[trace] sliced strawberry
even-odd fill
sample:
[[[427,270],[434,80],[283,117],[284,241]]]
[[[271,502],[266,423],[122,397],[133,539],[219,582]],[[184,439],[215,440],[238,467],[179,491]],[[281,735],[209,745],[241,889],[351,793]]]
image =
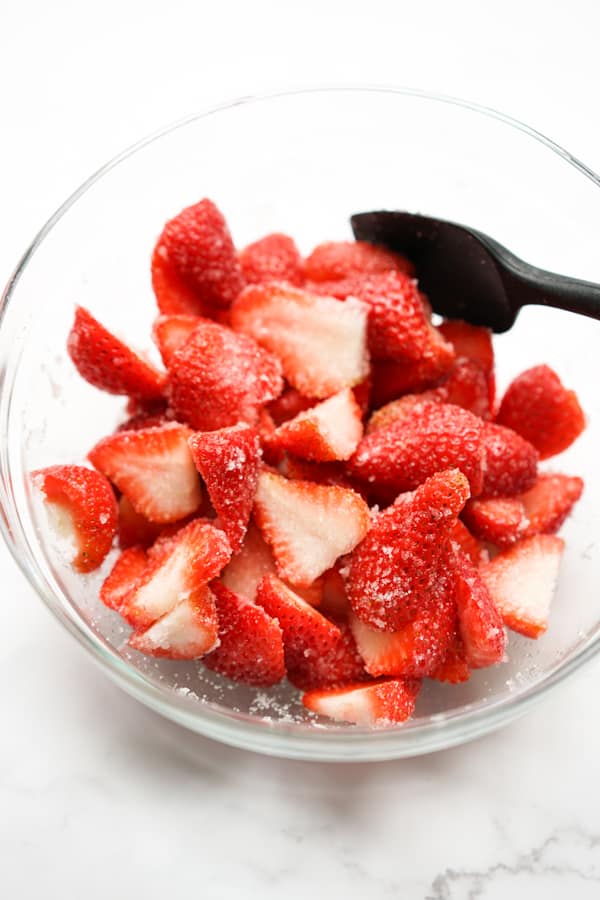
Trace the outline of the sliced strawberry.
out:
[[[134,588],[147,567],[148,563],[146,551],[140,546],[132,546],[122,552],[117,559],[111,571],[103,583],[100,590],[100,599],[108,607],[119,612],[127,597]]]
[[[203,586],[179,602],[145,630],[135,630],[128,640],[129,646],[143,654],[177,660],[187,660],[200,658],[218,646],[218,622],[213,595],[207,586]]]
[[[360,488],[355,485],[346,473],[344,465],[340,462],[333,461],[329,462],[311,462],[291,455],[287,455],[278,468],[290,480],[310,481],[325,485],[336,485],[354,490],[361,494]]]
[[[278,682],[286,675],[282,631],[276,619],[269,616],[263,608],[229,589],[217,581],[212,581],[211,588],[215,600],[219,623],[219,646],[203,659],[206,667],[236,681],[258,686],[269,686]]]
[[[371,399],[372,385],[370,375],[353,388],[354,397],[363,417],[367,416],[369,412]]]
[[[202,500],[200,482],[188,444],[191,431],[175,422],[161,427],[116,433],[101,440],[88,455],[93,465],[107,476],[131,502],[135,510],[152,522],[167,523],[182,519],[198,509]]]
[[[175,351],[180,348],[195,329],[203,320],[200,316],[192,315],[179,314],[175,315],[160,315],[154,322],[152,330],[152,337],[160,352],[164,364],[168,367]]]
[[[374,407],[379,407],[408,393],[420,392],[437,386],[440,380],[449,374],[454,366],[456,357],[452,346],[447,342],[433,329],[431,335],[430,352],[416,363],[391,360],[376,360],[372,367],[372,402]]]
[[[480,668],[493,665],[503,660],[506,647],[506,635],[501,616],[493,601],[483,578],[465,553],[454,551],[456,586],[456,601],[458,617],[458,629],[462,642],[466,662],[470,668]]]
[[[473,564],[477,567],[483,563],[488,561],[489,555],[480,540],[471,533],[460,519],[454,525],[450,533],[450,540],[452,544],[456,544],[461,551],[467,555]],[[462,514],[464,514],[470,503],[476,501],[467,501]]]
[[[393,633],[417,616],[420,610],[431,605],[437,598],[438,567],[447,550],[450,533],[469,494],[468,482],[462,473],[456,469],[441,472],[430,478],[409,498],[377,515],[367,535],[351,554],[347,585],[348,596],[355,614],[370,627]]]
[[[408,259],[381,246],[361,241],[351,242],[326,242],[317,246],[304,262],[305,277],[316,282],[334,281],[356,275],[374,274],[394,270],[414,276],[414,266]]]
[[[58,465],[32,472],[32,482],[45,496],[45,502],[58,511],[55,523],[60,533],[75,540],[77,551],[71,565],[82,573],[89,572],[100,566],[110,550],[117,530],[117,503],[110,484],[103,474],[84,467],[73,465]]]
[[[331,298],[321,297],[284,285],[271,284],[248,286],[237,299],[232,309],[232,327],[249,335],[280,358],[284,374],[291,385],[309,397],[325,398],[345,388],[359,384],[368,375],[368,361],[366,341],[367,309],[360,301],[352,300],[342,303]]]
[[[537,535],[518,542],[509,549],[502,552],[480,569],[481,575],[504,622],[509,628],[531,638],[537,638],[547,630],[549,609],[555,592],[561,558],[564,548],[564,540],[552,535]]]
[[[158,541],[148,553],[148,568],[122,606],[121,613],[135,628],[144,628],[175,608],[181,601],[203,591],[204,585],[219,574],[231,557],[231,548],[224,533],[202,519],[196,519],[173,534]]]
[[[457,358],[453,367],[443,382],[437,387],[428,392],[437,397],[443,402],[451,403],[461,407],[486,420],[491,418],[494,399],[490,394],[490,390],[488,377],[483,369],[478,363],[466,358]]]
[[[273,438],[276,445],[303,458],[320,462],[349,459],[361,440],[363,431],[361,413],[351,389],[347,388],[279,426]]]
[[[234,552],[240,549],[249,521],[256,491],[261,454],[258,431],[251,426],[241,423],[234,426],[210,432],[197,432],[189,438],[189,444],[195,464],[203,479],[213,505]]]
[[[452,344],[458,357],[463,357],[475,362],[482,368],[487,375],[493,374],[494,368],[494,354],[491,331],[485,327],[473,325],[461,320],[447,320],[437,327],[444,338]]]
[[[202,316],[210,317],[214,308],[204,302],[195,290],[189,286],[179,274],[176,268],[169,260],[167,248],[160,238],[153,251],[151,265],[151,280],[159,311],[163,315],[179,315]]]
[[[403,421],[409,420],[415,408],[419,408],[423,402],[441,403],[442,399],[433,389],[419,394],[407,394],[382,406],[372,414],[367,424],[366,433],[370,434],[381,429]]]
[[[150,399],[161,398],[165,385],[165,375],[145,360],[107,330],[82,307],[76,307],[74,322],[67,340],[67,351],[80,375],[91,384],[100,389],[113,394],[121,394]]]
[[[454,684],[466,682],[470,677],[471,671],[467,662],[466,663],[464,646],[459,635],[455,634],[444,659],[429,676],[431,679],[446,683]]]
[[[138,412],[123,422],[117,427],[116,432],[131,431],[135,431],[148,428],[160,427],[167,424],[171,421],[164,412],[152,413],[142,412]]]
[[[262,457],[265,463],[270,466],[277,467],[282,463],[285,457],[285,452],[279,445],[275,437],[276,431],[275,423],[266,408],[261,409],[258,417],[257,428],[261,447]]]
[[[288,680],[296,687],[302,690],[307,690],[323,687],[335,687],[357,682],[370,680],[370,676],[366,672],[362,658],[359,653],[351,630],[346,621],[334,621],[340,632],[340,636],[332,647],[319,655],[310,654],[300,659],[299,663],[289,669],[288,674]]]
[[[127,496],[122,494],[118,502],[118,542],[121,549],[125,549],[137,545],[147,548],[158,538],[164,526],[149,520],[136,511]]]
[[[303,266],[302,259],[294,241],[291,237],[278,233],[268,235],[244,248],[239,254],[239,260],[244,278],[248,284],[263,283],[273,281],[281,281],[298,286],[302,286],[304,282]]]
[[[233,425],[240,421],[256,424],[260,407],[279,395],[283,386],[280,363],[277,358],[260,347],[249,337],[212,322],[204,321],[194,331],[184,344],[171,356],[169,372],[169,393],[171,405],[176,418],[188,424],[196,430],[208,431]]]
[[[339,570],[339,562],[337,566],[333,567],[325,572],[322,577],[322,598],[319,607],[321,612],[337,621],[347,619],[350,608],[349,602],[346,591],[345,582]]]
[[[547,458],[566,450],[585,429],[585,417],[574,391],[566,389],[555,372],[546,365],[540,365],[526,371],[519,375],[509,386],[502,400],[497,418],[498,424],[511,428],[532,444],[538,451],[541,459]]]
[[[511,429],[492,423],[485,423],[482,434],[485,452],[485,471],[483,481],[482,495],[487,497],[508,496],[520,493],[527,490],[534,485],[537,478],[537,467],[538,455],[534,446]]]
[[[276,426],[278,426],[315,405],[316,400],[311,398],[306,397],[294,388],[287,387],[281,395],[270,403],[267,408]]]
[[[255,502],[255,518],[263,535],[272,548],[280,576],[293,584],[307,586],[333,565],[338,557],[351,551],[365,535],[369,525],[369,510],[362,498],[353,491],[336,486],[325,486],[303,481],[291,481],[268,471],[260,473]]]
[[[518,496],[483,499],[477,498],[468,502],[463,512],[463,518],[469,529],[480,539],[495,544],[500,547],[508,546],[524,537],[528,527],[528,522],[523,504]]]
[[[305,693],[302,700],[305,707],[316,714],[338,721],[369,727],[379,727],[401,723],[412,717],[421,685],[420,679],[384,679],[367,684],[348,684],[343,687],[311,690]]]

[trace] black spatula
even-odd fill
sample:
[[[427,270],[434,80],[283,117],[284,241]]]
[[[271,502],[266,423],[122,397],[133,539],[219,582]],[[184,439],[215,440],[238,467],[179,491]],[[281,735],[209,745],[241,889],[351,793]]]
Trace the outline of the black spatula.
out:
[[[484,325],[498,332],[504,332],[512,326],[519,310],[524,305],[535,304],[555,307],[600,319],[600,285],[552,273],[527,264],[491,238],[471,228],[425,216],[393,211],[374,211],[352,215],[351,224],[356,239],[377,243],[404,254],[416,264],[420,287],[427,295],[435,312],[447,317],[463,319],[477,325]]]

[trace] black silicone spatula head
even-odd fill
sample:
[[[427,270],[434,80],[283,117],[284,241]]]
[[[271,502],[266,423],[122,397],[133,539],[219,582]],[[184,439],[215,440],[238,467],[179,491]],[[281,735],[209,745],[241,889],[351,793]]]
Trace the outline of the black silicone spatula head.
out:
[[[474,229],[435,218],[398,211],[375,211],[352,215],[351,224],[356,239],[377,243],[404,254],[415,263],[420,287],[428,297],[435,312],[446,317],[464,319],[474,324],[487,326],[497,332],[504,332],[512,326],[519,310],[523,305],[532,303],[553,306],[600,318],[600,286],[547,272],[527,264],[491,238]]]

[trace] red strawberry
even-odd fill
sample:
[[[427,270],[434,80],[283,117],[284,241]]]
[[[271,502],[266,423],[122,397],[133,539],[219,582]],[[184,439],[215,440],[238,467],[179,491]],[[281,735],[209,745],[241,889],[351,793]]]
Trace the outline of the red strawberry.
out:
[[[452,344],[458,357],[463,357],[475,362],[482,368],[487,376],[494,372],[494,354],[491,331],[485,327],[473,325],[467,322],[459,320],[447,320],[437,327],[444,338]]]
[[[372,384],[369,376],[353,388],[354,397],[363,417],[368,414],[370,407]]]
[[[268,235],[244,248],[239,254],[239,260],[244,277],[248,284],[261,283],[272,281],[283,281],[298,286],[303,286],[304,280],[302,258],[292,238],[283,234],[275,233]]]
[[[274,421],[266,408],[260,409],[257,425],[262,455],[265,464],[275,467],[279,466],[285,458],[285,452],[279,446],[275,438],[276,428]]]
[[[443,402],[451,403],[468,410],[484,419],[491,419],[493,400],[490,396],[490,390],[487,376],[479,364],[465,358],[458,358],[451,371],[442,383],[427,393],[438,397]]]
[[[175,315],[160,315],[154,322],[152,330],[152,337],[160,352],[164,364],[168,367],[173,355],[185,342],[198,325],[204,321],[200,316],[192,315],[179,314]]]
[[[454,553],[456,586],[456,601],[458,616],[458,628],[464,650],[465,661],[472,668],[480,668],[493,665],[503,660],[506,646],[506,636],[503,625],[502,619],[478,570],[466,555],[460,551]]]
[[[482,434],[486,461],[482,492],[485,497],[508,496],[528,490],[536,482],[538,454],[534,446],[511,429],[492,423],[485,423]]]
[[[489,555],[483,545],[467,528],[459,519],[450,531],[450,541],[469,557],[472,563],[476,566],[488,561]],[[464,514],[470,503],[476,501],[468,501],[462,513]]]
[[[131,416],[117,427],[116,432],[131,431],[163,426],[171,421],[164,412],[154,413],[140,412]]]
[[[405,394],[423,391],[436,386],[443,377],[449,374],[455,363],[454,349],[433,329],[430,335],[431,343],[428,354],[424,356],[415,364],[404,361],[378,360],[372,364],[372,403],[374,407],[379,407]]]
[[[291,481],[268,471],[260,473],[255,502],[255,517],[263,535],[272,548],[280,576],[294,584],[306,587],[333,565],[338,557],[351,551],[364,536],[369,526],[369,509],[359,495],[352,491],[336,486],[325,486],[303,481]]]
[[[215,323],[204,321],[194,331],[184,344],[171,357],[169,373],[169,393],[172,408],[176,417],[196,430],[208,431],[234,425],[239,421],[255,424],[261,406],[278,396],[282,389],[281,367],[277,358],[261,348],[250,338]]]
[[[150,521],[140,514],[136,512],[129,499],[123,493],[118,502],[118,538],[119,546],[123,549],[137,545],[147,548],[158,538],[164,526]]]
[[[359,384],[368,375],[368,361],[366,343],[367,309],[360,301],[352,300],[342,303],[331,298],[321,297],[284,285],[271,284],[267,285],[251,285],[242,292],[232,308],[232,327],[238,331],[245,332],[280,358],[284,374],[291,385],[307,396],[325,398],[345,388]]]
[[[178,273],[174,265],[169,261],[167,249],[162,240],[158,240],[153,252],[151,266],[151,274],[152,286],[156,299],[159,312],[164,315],[211,316],[211,307],[204,302],[194,289],[190,287]]]
[[[117,530],[117,504],[111,485],[103,475],[85,467],[73,465],[58,465],[32,472],[33,483],[45,496],[46,503],[58,508],[59,514],[56,523],[59,531],[73,537],[78,551],[71,563],[81,573],[89,572],[100,566],[110,550]]]
[[[481,499],[477,498],[467,503],[463,512],[463,517],[468,527],[479,538],[502,547],[507,546],[524,537],[528,524],[523,504],[518,496]]]
[[[301,659],[299,663],[289,669],[288,674],[289,681],[301,690],[308,690],[321,687],[336,687],[352,683],[370,680],[370,676],[366,673],[363,661],[359,653],[349,625],[343,621],[336,621],[340,634],[333,647],[318,655],[310,655]]]
[[[315,405],[316,400],[306,397],[294,388],[286,388],[282,394],[268,405],[268,411],[272,418],[276,426],[278,426]]]
[[[345,585],[345,581],[340,573],[338,565],[330,569],[325,572],[322,577],[322,600],[319,607],[321,612],[337,621],[346,619],[348,615],[350,608]]]
[[[381,246],[361,241],[352,242],[326,242],[317,246],[305,261],[305,276],[316,282],[340,280],[358,274],[374,274],[394,270],[414,276],[414,265],[404,257]]]
[[[211,587],[215,600],[219,623],[219,646],[203,659],[206,667],[236,681],[258,686],[268,686],[278,682],[286,675],[282,631],[276,619],[270,617],[263,608],[230,590],[218,581],[213,581]]]
[[[201,303],[224,308],[229,307],[244,285],[244,280],[233,243],[224,217],[211,200],[203,199],[198,203],[185,209],[165,225],[159,240],[159,245],[167,260],[183,281],[197,296]]]
[[[413,489],[437,472],[454,467],[459,468],[468,478],[473,496],[480,493],[483,480],[484,450],[482,439],[482,421],[471,413],[456,406],[425,401],[413,407],[409,416],[385,428],[380,429],[365,436],[348,464],[349,472],[371,486],[377,493],[386,498],[401,492]]]
[[[162,427],[116,433],[101,440],[89,453],[89,458],[93,465],[107,476],[131,502],[135,510],[152,522],[163,523],[175,522],[198,510],[202,499],[200,483],[188,443],[191,432],[183,426],[173,423]]]
[[[132,546],[122,552],[116,561],[111,571],[103,583],[100,592],[100,599],[108,607],[119,612],[127,597],[134,588],[138,580],[146,570],[148,564],[147,555],[143,547],[139,546]]]
[[[227,563],[231,555],[231,549],[224,533],[202,519],[196,519],[172,535],[159,540],[149,551],[147,569],[122,606],[121,613],[134,627],[144,628],[172,610],[183,600],[203,591],[206,583],[218,575]]]
[[[349,478],[342,463],[334,461],[328,462],[311,462],[287,454],[279,467],[280,472],[287,478],[292,480],[309,481],[325,485],[336,485],[354,490],[359,494],[360,491]]]
[[[552,535],[537,535],[518,542],[509,549],[502,552],[481,568],[481,575],[504,622],[509,628],[531,638],[537,638],[547,630],[549,609],[556,587],[561,557],[564,549],[564,540]]]
[[[538,451],[541,459],[547,458],[566,450],[585,429],[585,417],[574,391],[566,390],[556,373],[546,365],[540,365],[523,372],[509,386],[502,400],[497,419],[499,424],[511,428],[532,444]]]
[[[234,552],[240,549],[248,525],[256,491],[261,454],[258,432],[251,426],[241,423],[235,426],[210,432],[197,432],[189,438],[189,444],[195,464],[204,481],[212,503]]]
[[[76,307],[74,322],[67,340],[67,351],[80,375],[91,384],[100,389],[113,394],[123,394],[153,400],[162,396],[165,385],[165,376],[154,367],[107,330],[82,307]]]
[[[339,721],[369,727],[378,727],[402,723],[412,716],[421,684],[418,679],[382,679],[368,684],[348,684],[341,688],[319,689],[306,692],[302,699],[303,705],[314,713]]]
[[[351,389],[347,388],[279,426],[273,438],[275,445],[306,459],[322,462],[349,459],[362,437],[363,430],[360,411]]]
[[[145,630],[135,630],[128,640],[129,646],[143,654],[177,660],[188,660],[200,658],[218,646],[218,621],[215,608],[214,598],[208,587],[203,586],[180,601]]]
[[[372,628],[393,632],[416,617],[420,610],[431,605],[437,596],[438,569],[440,561],[446,554],[450,533],[469,494],[468,484],[464,475],[456,469],[439,473],[430,478],[409,498],[377,515],[367,535],[351,554],[347,585],[348,596],[355,614]]]
[[[415,408],[420,407],[423,402],[441,403],[442,399],[435,391],[431,390],[418,394],[407,394],[386,404],[374,412],[367,423],[366,435],[399,422],[409,420]]]
[[[455,634],[446,655],[442,661],[429,676],[431,679],[452,684],[462,683],[470,679],[471,671],[466,661],[464,646],[459,635]]]

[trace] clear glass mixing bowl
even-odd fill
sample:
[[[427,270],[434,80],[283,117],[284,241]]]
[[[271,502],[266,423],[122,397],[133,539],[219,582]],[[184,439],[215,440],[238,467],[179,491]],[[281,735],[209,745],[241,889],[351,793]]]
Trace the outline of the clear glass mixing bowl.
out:
[[[233,745],[280,756],[326,760],[376,760],[415,755],[459,743],[510,721],[597,652],[600,646],[600,549],[596,541],[600,488],[594,465],[600,422],[597,382],[598,324],[560,311],[530,308],[521,313],[515,329],[497,339],[499,388],[520,369],[546,360],[578,391],[590,425],[578,443],[549,467],[587,476],[586,494],[564,530],[567,546],[549,632],[536,643],[511,635],[509,663],[477,673],[462,686],[425,685],[413,720],[402,727],[373,730],[311,721],[287,685],[268,692],[232,684],[191,663],[157,662],[123,649],[126,632],[117,616],[99,605],[96,591],[109,565],[84,579],[71,573],[28,486],[27,472],[40,466],[83,460],[89,448],[122,417],[123,401],[94,390],[77,376],[64,350],[75,302],[83,305],[136,345],[147,344],[155,311],[149,276],[149,254],[164,221],[184,206],[208,195],[224,210],[238,246],[272,230],[292,233],[304,251],[321,240],[349,237],[348,217],[352,212],[384,207],[417,211],[473,225],[533,264],[600,282],[597,224],[600,220],[600,179],[566,152],[532,130],[494,111],[415,91],[355,88],[311,90],[241,100],[183,121],[132,147],[88,180],[54,215],[29,247],[4,293],[0,334],[0,460],[2,528],[9,547],[39,596],[84,648],[122,688],[162,714],[198,732]]]

